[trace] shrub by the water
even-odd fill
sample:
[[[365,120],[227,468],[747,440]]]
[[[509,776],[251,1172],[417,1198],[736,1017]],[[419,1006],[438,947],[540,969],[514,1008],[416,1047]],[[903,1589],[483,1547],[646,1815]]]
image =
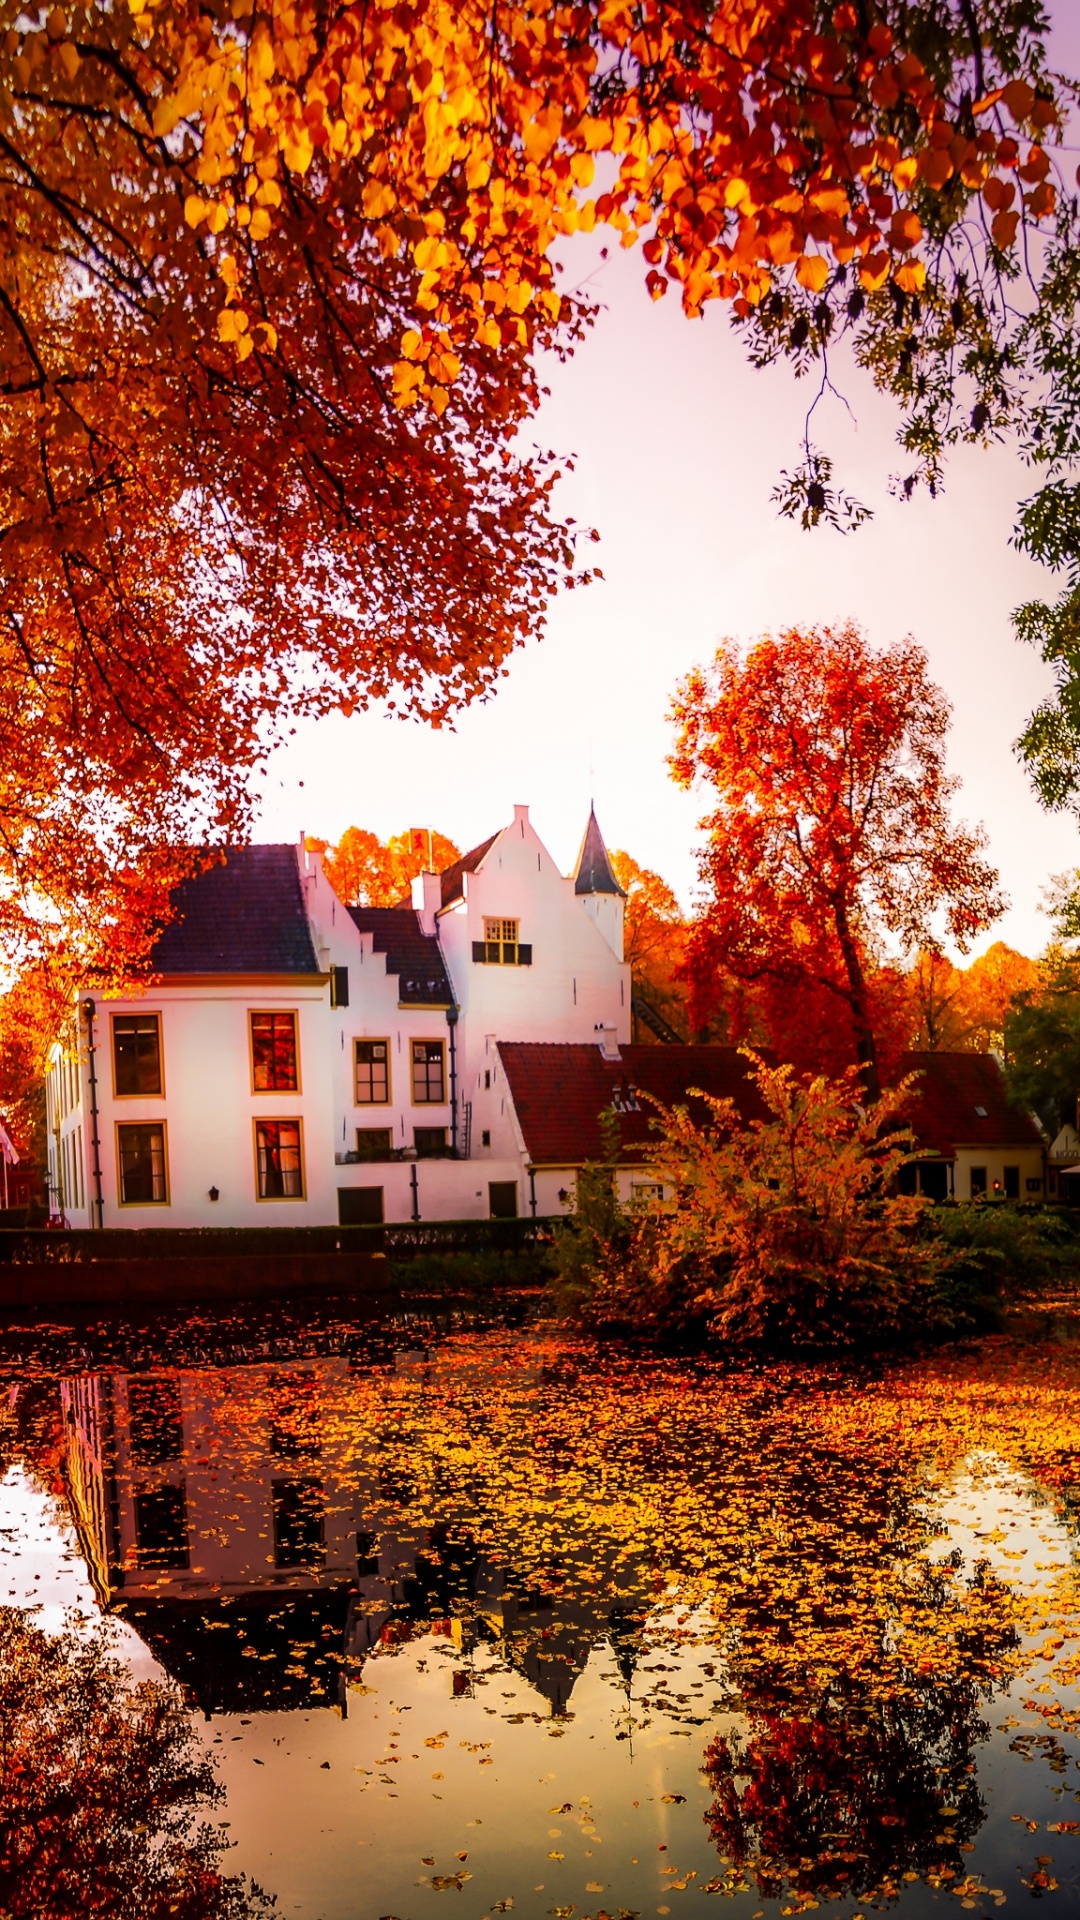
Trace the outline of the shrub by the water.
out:
[[[998,1209],[935,1210],[927,1200],[897,1192],[899,1168],[916,1155],[902,1117],[913,1086],[908,1080],[867,1109],[854,1069],[834,1080],[754,1061],[754,1074],[766,1116],[745,1124],[731,1102],[696,1094],[709,1111],[702,1125],[684,1107],[658,1108],[655,1145],[648,1152],[663,1198],[624,1209],[616,1199],[613,1148],[606,1164],[585,1170],[579,1182],[576,1212],[556,1236],[555,1304],[593,1327],[662,1338],[701,1338],[737,1346],[825,1349],[882,1344],[985,1324],[994,1300],[1010,1281],[1028,1281],[1060,1270],[1072,1243],[1068,1228],[1015,1216],[1006,1223]]]
[[[935,1208],[927,1215],[926,1228],[947,1258],[942,1263],[942,1294],[955,1324],[992,1324],[1007,1298],[1073,1278],[1080,1270],[1080,1240],[1073,1217],[1059,1208],[1015,1206],[1005,1202],[977,1202]]]

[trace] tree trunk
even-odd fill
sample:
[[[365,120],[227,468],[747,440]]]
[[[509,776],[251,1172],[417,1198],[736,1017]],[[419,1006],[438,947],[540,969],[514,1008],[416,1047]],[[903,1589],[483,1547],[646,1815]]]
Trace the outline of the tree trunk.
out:
[[[869,1016],[869,996],[856,941],[851,931],[845,906],[840,902],[835,910],[837,936],[847,975],[858,1063],[868,1102],[876,1104],[881,1095],[875,1038]]]

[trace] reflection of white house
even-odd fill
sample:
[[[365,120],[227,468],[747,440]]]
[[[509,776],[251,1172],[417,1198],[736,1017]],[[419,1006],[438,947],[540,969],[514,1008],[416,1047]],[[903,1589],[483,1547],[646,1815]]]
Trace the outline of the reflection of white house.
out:
[[[102,1598],[148,1599],[165,1592],[180,1600],[246,1593],[255,1588],[324,1588],[356,1580],[357,1553],[367,1551],[371,1503],[357,1484],[352,1450],[345,1441],[345,1414],[351,1403],[348,1361],[317,1359],[224,1369],[85,1374],[62,1383],[67,1475],[88,1564]]]
[[[635,1642],[638,1618],[655,1599],[655,1583],[639,1560],[568,1514],[544,1590],[515,1576],[513,1567],[495,1563],[475,1544],[477,1513],[451,1495],[445,1510],[418,1524],[406,1518],[414,1493],[393,1381],[364,1395],[354,1363],[338,1355],[221,1367],[85,1374],[61,1382],[66,1482],[82,1550],[101,1602],[122,1612],[168,1669],[188,1684],[207,1711],[264,1709],[340,1697],[342,1675],[375,1652],[435,1627],[464,1647],[471,1637],[493,1641],[559,1712],[596,1641],[607,1638],[618,1652]],[[420,1390],[413,1411],[422,1418],[427,1366],[424,1354],[400,1354],[393,1372]]]
[[[332,891],[318,855],[282,845],[237,849],[177,890],[177,916],[156,943],[154,984],[125,998],[80,994],[69,1036],[54,1048],[47,1084],[50,1189],[55,1212],[74,1226],[244,1226],[503,1216],[536,1209],[522,1152],[501,1137],[487,1095],[506,1101],[495,1047],[500,1039],[614,1045],[630,1033],[630,979],[622,957],[623,898],[592,815],[574,876],[561,876],[520,806],[510,824],[440,875],[426,874],[414,884],[412,905],[347,909]]]

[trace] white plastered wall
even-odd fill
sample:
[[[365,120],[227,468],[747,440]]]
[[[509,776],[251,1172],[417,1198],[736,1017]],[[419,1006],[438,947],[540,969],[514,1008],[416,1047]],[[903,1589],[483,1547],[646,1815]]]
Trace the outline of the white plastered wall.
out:
[[[308,1225],[334,1220],[331,1057],[327,1041],[327,987],[284,977],[273,981],[227,979],[205,984],[160,982],[138,996],[96,998],[95,1043],[103,1225],[133,1228],[151,1226],[198,1227]],[[156,1012],[160,1021],[164,1091],[158,1096],[117,1097],[114,1082],[110,1021],[116,1014]],[[168,1203],[120,1204],[117,1129],[120,1124],[161,1120],[165,1126]],[[300,1082],[298,1092],[254,1093],[252,1086],[249,1013],[261,1009],[296,1013]],[[288,1120],[301,1120],[305,1195],[298,1199],[260,1200],[257,1195],[255,1125],[257,1119]],[[95,1184],[86,1048],[82,1063],[82,1130],[87,1197],[93,1207]]]
[[[472,1105],[472,1155],[478,1159],[524,1155],[495,1051],[495,1040],[545,1043],[596,1042],[601,1029],[609,1029],[621,1043],[631,1039],[630,968],[621,960],[622,902],[618,896],[576,896],[573,880],[561,875],[531,824],[527,807],[517,806],[513,822],[500,833],[475,872],[464,876],[464,897],[438,915],[439,935],[462,1013],[459,1029],[462,1097]],[[521,943],[532,947],[532,963],[527,968],[474,962],[473,943],[483,941],[487,918],[517,919]],[[598,904],[609,909],[601,927],[595,910]]]
[[[1043,1148],[1034,1144],[1029,1146],[999,1146],[957,1147],[953,1175],[953,1197],[958,1201],[967,1201],[972,1197],[971,1168],[985,1169],[986,1192],[992,1199],[998,1182],[999,1198],[1005,1191],[1005,1167],[1017,1167],[1019,1175],[1019,1197],[1021,1201],[1037,1202],[1045,1196]],[[1038,1181],[1037,1187],[1028,1186],[1030,1181]]]

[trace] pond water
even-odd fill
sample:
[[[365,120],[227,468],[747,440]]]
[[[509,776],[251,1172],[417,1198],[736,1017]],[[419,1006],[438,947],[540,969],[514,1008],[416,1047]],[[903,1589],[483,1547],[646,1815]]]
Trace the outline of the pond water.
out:
[[[0,1336],[0,1905],[11,1916],[266,1913],[322,1920],[487,1920],[499,1913],[571,1920],[701,1914],[727,1899],[746,1920],[826,1909],[847,1920],[875,1909],[991,1913],[1041,1899],[1047,1912],[1080,1912],[1080,1621],[1075,1474],[1080,1453],[1080,1352],[1072,1345],[996,1339],[874,1372],[771,1366],[740,1370],[618,1355],[544,1330],[368,1328],[281,1311],[253,1318],[9,1331]]]

